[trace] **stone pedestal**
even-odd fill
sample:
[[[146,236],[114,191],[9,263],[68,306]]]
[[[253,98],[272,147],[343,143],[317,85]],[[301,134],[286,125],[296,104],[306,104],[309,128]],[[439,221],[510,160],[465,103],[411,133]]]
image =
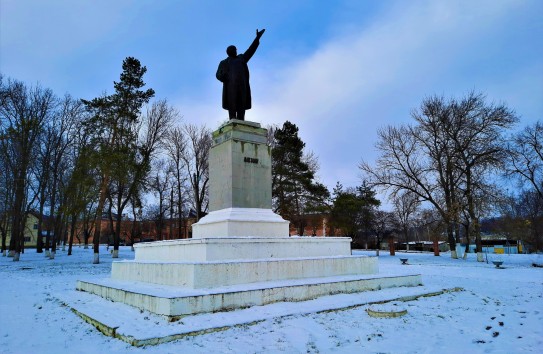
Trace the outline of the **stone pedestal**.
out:
[[[204,238],[249,236],[254,237],[287,237],[289,233],[289,222],[272,212],[271,149],[267,144],[267,132],[258,123],[236,120],[230,120],[213,133],[213,145],[210,150],[209,157],[209,207],[210,213],[193,225],[193,238],[197,239]]]
[[[259,123],[236,120],[231,120],[213,132],[213,144],[209,153],[209,212],[231,208],[246,208],[271,209],[272,196],[271,161],[271,149],[267,144],[267,133],[266,129],[261,128]]]

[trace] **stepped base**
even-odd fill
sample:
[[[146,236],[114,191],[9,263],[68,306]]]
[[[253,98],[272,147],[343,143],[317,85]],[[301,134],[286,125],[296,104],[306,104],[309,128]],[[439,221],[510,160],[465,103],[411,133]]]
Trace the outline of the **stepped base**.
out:
[[[197,262],[231,260],[249,260],[283,258],[310,257],[343,256],[351,255],[350,238],[342,237],[225,237],[221,238],[187,239],[134,244],[136,261],[183,262]]]
[[[241,284],[282,280],[350,275],[373,274],[377,273],[377,261],[376,257],[354,256],[340,256],[336,257],[301,258],[291,259],[271,259],[217,262],[188,262],[174,263],[126,261],[112,263],[111,279],[118,280],[138,281],[163,285],[168,285],[194,289],[205,288],[213,288]]]
[[[415,286],[422,285],[421,275],[406,275],[381,277],[373,275],[351,276],[304,279],[247,284],[211,289],[185,289],[176,287],[137,282],[121,281],[109,279],[77,282],[77,290],[83,291],[98,295],[109,300],[123,303],[164,316],[170,320],[175,320],[184,316],[195,314],[230,310],[263,305],[283,301],[302,301],[316,298],[322,296],[343,293],[350,293],[404,286]]]
[[[243,309],[232,312],[217,312],[183,317],[181,321],[166,322],[167,318],[149,313],[130,306],[113,302],[88,294],[76,291],[63,292],[59,297],[62,303],[71,308],[73,312],[104,334],[123,341],[137,347],[161,344],[184,338],[225,330],[242,325],[247,326],[263,321],[283,318],[295,315],[304,315],[383,303],[394,301],[413,301],[421,297],[438,296],[443,294],[462,290],[461,288],[445,289],[438,287],[419,286],[386,289],[362,293],[332,295],[301,302],[277,303],[256,307]]]
[[[240,237],[289,237],[289,222],[285,220],[279,215],[274,213],[271,209],[255,208],[227,208],[211,212],[196,223],[192,225],[194,239],[209,238]]]
[[[78,281],[76,288],[109,300],[122,303],[163,316],[171,320],[190,315],[238,309],[280,302],[303,301],[327,295],[344,294],[395,287],[423,285],[420,275],[378,276],[377,257],[351,256],[350,238],[328,237],[229,237],[166,241],[139,244],[135,245],[135,260],[112,263],[112,278],[93,281]]]

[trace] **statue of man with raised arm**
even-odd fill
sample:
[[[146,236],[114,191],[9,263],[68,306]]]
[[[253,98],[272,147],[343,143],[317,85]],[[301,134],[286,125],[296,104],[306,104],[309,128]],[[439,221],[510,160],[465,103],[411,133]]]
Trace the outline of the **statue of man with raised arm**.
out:
[[[231,44],[226,50],[228,57],[220,62],[216,75],[217,79],[223,83],[222,102],[222,107],[229,112],[229,119],[235,119],[244,120],[245,110],[251,109],[251,93],[249,81],[249,72],[247,64],[256,51],[259,45],[259,38],[264,34],[265,29],[260,30],[256,29],[256,37],[247,50],[243,53],[238,55],[236,47]]]

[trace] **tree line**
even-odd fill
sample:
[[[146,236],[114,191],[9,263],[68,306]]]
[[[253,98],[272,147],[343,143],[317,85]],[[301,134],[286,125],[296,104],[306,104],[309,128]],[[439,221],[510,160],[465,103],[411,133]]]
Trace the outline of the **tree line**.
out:
[[[393,243],[401,239],[409,250],[409,240],[431,240],[446,239],[453,257],[457,258],[456,245],[462,240],[466,245],[465,258],[470,244],[475,243],[478,260],[482,261],[482,231],[497,234],[512,240],[521,240],[534,251],[543,251],[543,124],[539,121],[514,132],[519,120],[514,111],[503,104],[488,103],[484,94],[472,92],[459,99],[434,96],[424,99],[419,108],[412,111],[410,124],[382,127],[378,132],[378,140],[375,145],[378,155],[376,162],[371,164],[363,160],[359,165],[362,180],[359,186],[345,188],[339,181],[331,193],[317,178],[319,167],[318,158],[311,152],[305,150],[305,144],[298,136],[298,127],[287,121],[281,128],[273,127],[269,130],[272,147],[272,191],[274,210],[295,225],[298,235],[304,235],[309,213],[325,215],[330,236],[350,236],[355,247],[368,247],[370,241],[378,251],[383,241]],[[379,190],[387,200],[378,200]]]
[[[99,244],[101,240],[101,222],[104,217],[109,219],[113,233],[113,257],[117,257],[120,242],[121,222],[129,214],[134,224],[131,237],[137,236],[136,223],[144,218],[145,196],[150,193],[158,194],[161,206],[165,199],[162,191],[170,189],[168,213],[171,218],[184,222],[190,210],[195,210],[198,217],[206,211],[207,169],[207,153],[212,142],[208,128],[182,123],[180,114],[165,99],[151,100],[156,96],[154,90],[146,87],[143,77],[147,70],[137,59],[128,56],[123,62],[119,81],[114,82],[114,92],[89,99],[76,99],[68,95],[59,98],[49,89],[37,85],[31,86],[0,74],[0,230],[2,253],[8,251],[16,262],[24,250],[24,228],[28,214],[33,211],[38,218],[37,233],[46,232],[45,242],[38,236],[37,252],[46,252],[47,257],[54,258],[57,246],[61,240],[64,247],[67,243],[70,255],[74,236],[78,237],[76,223],[82,231],[81,239],[86,244],[93,235],[94,263],[99,263]],[[52,226],[45,228],[44,214],[49,214],[47,222]],[[6,244],[9,231],[10,243]],[[147,214],[154,213],[151,207]]]
[[[503,220],[508,218],[517,220],[516,236],[511,231],[512,225],[493,229],[507,236],[525,240],[537,250],[542,250],[543,222],[543,124],[539,121],[516,133],[511,132],[519,120],[515,112],[503,104],[488,103],[484,94],[472,92],[459,99],[434,96],[424,99],[419,108],[411,112],[412,123],[403,125],[382,127],[378,132],[377,148],[379,155],[374,165],[362,160],[359,167],[369,185],[387,191],[403,226],[404,230],[414,206],[427,205],[427,214],[434,214],[430,221],[445,235],[453,258],[457,258],[456,247],[461,234],[468,243],[475,241],[478,260],[482,262],[481,221],[493,216]],[[515,182],[516,191],[508,191],[502,186]],[[524,228],[518,228],[519,221],[524,222]]]
[[[154,220],[159,239],[168,219],[178,225],[176,238],[182,238],[189,214],[197,220],[206,214],[208,206],[208,156],[212,141],[210,129],[183,122],[179,112],[163,99],[155,100],[155,90],[146,87],[143,77],[147,70],[136,58],[128,57],[123,62],[119,81],[113,82],[113,94],[104,93],[92,99],[76,99],[68,95],[59,98],[49,89],[0,76],[0,232],[3,255],[8,250],[16,261],[24,250],[24,227],[28,213],[35,211],[38,218],[38,236],[46,233],[45,244],[39,236],[37,250],[54,259],[57,244],[68,245],[68,255],[76,236],[86,245],[92,235],[94,252],[93,263],[99,263],[99,245],[103,240],[101,221],[107,217],[113,236],[113,257],[117,257],[121,238],[121,224],[128,219],[132,222],[131,243],[142,233],[137,224],[144,219]],[[298,126],[288,121],[281,126],[268,127],[268,143],[272,148],[272,209],[293,224],[299,235],[304,235],[308,214],[326,215],[331,235],[352,237],[355,243],[367,245],[371,237],[379,247],[382,241],[392,236],[406,240],[422,230],[445,234],[453,254],[459,235],[475,241],[479,254],[481,250],[481,220],[498,215],[492,224],[499,232],[531,242],[538,251],[542,249],[543,180],[542,123],[538,122],[515,134],[510,133],[518,120],[514,112],[504,105],[488,104],[482,94],[471,93],[459,100],[434,96],[424,100],[419,109],[412,111],[412,124],[385,127],[379,130],[376,147],[380,155],[373,165],[363,161],[358,165],[363,174],[360,186],[344,188],[339,181],[331,193],[318,179],[319,161],[298,136]],[[504,193],[497,175],[518,182],[519,189],[514,193]],[[383,203],[376,197],[379,190],[386,191],[393,211],[380,210]],[[46,213],[51,227],[44,228]],[[150,193],[156,202],[148,203]],[[11,241],[6,244],[8,231]]]

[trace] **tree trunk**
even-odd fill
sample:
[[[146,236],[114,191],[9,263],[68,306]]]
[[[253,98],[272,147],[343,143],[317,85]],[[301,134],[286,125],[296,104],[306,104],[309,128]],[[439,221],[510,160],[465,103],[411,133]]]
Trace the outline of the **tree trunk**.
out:
[[[137,215],[136,210],[134,206],[134,203],[132,203],[132,209],[133,217],[132,228],[130,238],[131,250],[134,251],[134,244],[136,231],[137,219]]]
[[[6,256],[6,251],[7,249],[6,244],[7,234],[6,229],[2,227],[1,229],[0,227],[1,237],[1,244],[2,256]]]
[[[69,237],[68,256],[72,255],[72,251],[73,241],[74,235],[76,231],[76,224],[77,216],[75,213],[73,216],[72,214],[71,229],[70,235]]]
[[[61,221],[61,217],[62,216],[58,215],[55,217],[54,226],[54,231],[53,235],[52,240],[50,259],[54,259],[56,254],[57,244],[57,243],[60,239],[60,235],[62,231]]]
[[[456,241],[454,235],[453,229],[453,225],[449,222],[448,224],[447,222],[447,229],[448,241],[451,252],[451,258],[454,259],[458,259],[457,253],[456,250]]]
[[[67,216],[63,216],[62,221],[62,236],[63,234],[62,239],[63,244],[62,251],[66,251],[66,246],[68,242],[68,223]]]
[[[170,197],[170,204],[169,217],[170,215],[169,222],[169,230],[168,239],[172,239],[174,238],[173,234],[173,230],[174,210],[174,200],[173,202],[174,192],[173,187],[171,188]]]
[[[394,238],[391,237],[389,240],[389,244],[390,254],[391,256],[395,256],[395,251]]]
[[[23,200],[25,196],[25,192],[26,170],[26,166],[21,168],[17,175],[16,186],[15,190],[13,211],[12,218],[11,238],[10,243],[10,251],[13,250],[13,261],[19,261],[21,249],[22,249],[21,245],[24,241],[23,230],[25,215],[23,211]]]
[[[93,241],[93,249],[94,253],[93,264],[99,264],[99,245],[101,233],[101,223],[102,215],[106,197],[107,190],[109,182],[109,176],[103,176],[100,189],[100,194],[99,201],[97,207],[95,221],[95,225]]]
[[[88,229],[88,226],[85,221],[83,226],[84,228],[83,232],[84,244],[84,249],[88,249],[88,242],[90,235],[90,233]]]
[[[406,251],[409,251],[409,229],[406,227],[404,227],[404,236],[406,244]]]
[[[183,225],[187,225],[183,223],[183,204],[181,200],[181,185],[178,183],[177,193],[179,193],[177,205],[177,215],[179,218],[179,223],[178,238],[185,238],[185,233],[182,231],[184,230]]]
[[[477,261],[480,262],[484,262],[484,260],[482,250],[482,242],[479,225],[478,219],[475,219],[474,226],[475,231],[476,243]]]
[[[43,241],[42,237],[43,223],[43,213],[45,200],[44,200],[40,202],[38,220],[37,239],[37,243],[36,252],[39,253],[43,253]]]
[[[48,230],[46,232],[46,236],[45,253],[45,257],[48,258],[49,258],[50,254],[50,242],[51,240],[50,235],[50,231],[48,227]]]
[[[112,254],[112,258],[118,258],[119,248],[120,243],[121,225],[122,220],[121,219],[121,213],[119,212],[115,223],[115,227],[114,240],[113,239],[114,246]]]
[[[123,208],[124,210],[122,203],[122,193],[120,192],[123,188],[119,184],[119,194],[117,198],[117,216],[115,222],[115,231],[113,237],[113,247],[112,258],[118,258],[121,230],[122,216]]]
[[[469,249],[471,240],[470,233],[470,228],[469,224],[464,226],[466,234],[466,246],[464,252],[463,259],[466,260],[467,258],[467,254],[469,253]]]

